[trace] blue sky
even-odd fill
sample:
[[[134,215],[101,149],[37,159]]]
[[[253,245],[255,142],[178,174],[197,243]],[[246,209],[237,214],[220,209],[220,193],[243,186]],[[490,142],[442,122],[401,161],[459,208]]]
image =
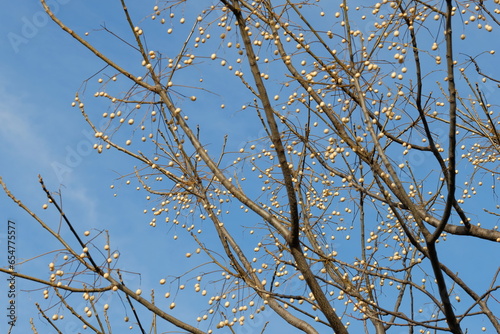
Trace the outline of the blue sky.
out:
[[[0,124],[4,125],[0,133],[0,175],[15,195],[54,226],[58,226],[59,220],[54,210],[41,210],[46,199],[38,184],[38,174],[42,175],[47,186],[54,191],[60,189],[66,213],[80,231],[106,229],[110,231],[113,249],[119,249],[123,259],[120,265],[142,275],[128,274],[129,286],[146,288],[157,287],[156,282],[169,272],[163,268],[175,267],[179,271],[188,268],[188,264],[168,256],[174,251],[194,252],[195,244],[186,238],[183,243],[175,243],[164,225],[153,231],[147,227],[148,218],[141,211],[149,206],[144,194],[129,190],[123,181],[113,181],[122,174],[130,172],[131,160],[113,152],[99,155],[89,149],[93,142],[91,132],[77,109],[71,107],[75,92],[80,90],[85,79],[93,77],[89,84],[89,96],[96,82],[95,75],[104,65],[46,18],[38,1],[24,1],[4,3],[0,16]],[[122,29],[122,13],[116,14],[119,2],[52,0],[54,11],[79,32],[90,31],[90,39],[105,51],[117,53],[122,64],[128,65],[127,48],[108,43],[108,34],[93,31],[102,24],[115,31]],[[48,235],[11,201],[2,195],[0,199],[0,226],[9,219],[17,222],[17,256],[23,260],[54,248],[46,242]],[[40,331],[44,333],[51,331],[36,315],[36,310],[33,305],[42,296],[39,285],[19,281],[19,327],[12,333],[25,333],[29,325],[27,319],[34,317]],[[232,149],[237,149],[244,140],[258,138],[255,128],[241,126],[248,121],[243,113],[229,112],[218,123],[210,125],[214,131],[223,130],[235,139]],[[451,241],[444,254],[457,267],[462,261],[476,261],[481,250],[473,243],[467,245],[476,251],[464,252],[454,260],[456,253],[463,251],[460,238]],[[210,104],[227,104],[230,111],[240,108],[239,90],[227,82],[228,96],[211,96]],[[21,265],[29,271],[48,273],[46,265],[54,256],[49,254],[44,261],[34,261]],[[179,313],[187,320],[197,316],[187,303],[181,303]],[[130,2],[131,11],[138,10],[146,15],[149,9],[136,2]],[[221,143],[222,134],[207,137],[215,149]],[[213,72],[200,74],[209,82],[218,79],[215,68]],[[483,258],[484,264],[496,259],[493,247]],[[103,104],[89,102],[98,115],[106,110]],[[214,118],[211,114],[197,115],[202,122],[208,122]],[[6,295],[1,288],[0,311],[6,304]],[[4,247],[6,229],[0,231],[0,247]],[[0,332],[6,332],[6,324],[2,314]],[[162,268],[152,268],[152,263],[162,263]],[[0,288],[7,283],[0,275]],[[476,41],[482,42],[483,35],[478,35]],[[466,278],[477,273],[464,273]],[[185,299],[190,300],[189,294],[184,294]],[[201,108],[203,102],[196,102]],[[113,183],[116,189],[109,189]]]
[[[61,222],[53,210],[41,210],[46,199],[38,183],[39,173],[51,191],[61,190],[65,211],[79,232],[106,229],[110,231],[112,248],[120,251],[122,260],[119,265],[137,274],[124,274],[127,284],[133,289],[158,287],[158,280],[173,273],[179,274],[187,270],[189,264],[169,256],[173,251],[194,252],[195,244],[184,237],[182,244],[174,243],[172,235],[166,237],[167,227],[161,226],[153,231],[148,226],[149,219],[141,212],[146,206],[145,194],[127,190],[124,182],[113,182],[122,174],[130,172],[131,160],[112,152],[100,155],[89,149],[94,143],[92,132],[77,109],[70,107],[76,92],[81,89],[83,81],[102,69],[103,64],[47,19],[38,1],[23,1],[7,4],[0,14],[0,101],[0,121],[4,128],[0,133],[0,174],[12,192],[53,227],[57,227]],[[89,31],[93,42],[106,51],[109,43],[102,37],[107,34],[94,32],[102,24],[115,31],[120,31],[123,17],[116,2],[55,0],[51,3],[57,14],[79,32]],[[0,218],[3,224],[8,218],[16,222],[17,240],[16,248],[18,260],[25,260],[55,248],[48,234],[3,194],[0,198]],[[25,333],[29,331],[29,318],[33,316],[40,333],[52,333],[52,328],[38,316],[34,303],[40,300],[42,295],[41,285],[17,280],[17,311],[19,318],[13,333]],[[48,254],[40,261],[32,261],[19,266],[18,270],[48,277],[48,263],[54,260],[54,255]],[[176,310],[184,320],[191,321],[199,315],[189,305],[189,295],[184,294]],[[6,277],[1,276],[0,309],[7,305]],[[242,122],[230,117],[220,127],[232,132],[231,125]],[[69,321],[63,326],[64,333],[76,333],[75,322]],[[6,228],[0,232],[0,247],[5,248]],[[7,324],[2,313],[0,332],[7,333]],[[167,289],[158,288],[159,302]],[[123,48],[123,61],[126,65],[128,48]],[[105,111],[105,105],[97,105],[97,113]],[[217,103],[232,103],[221,96]],[[57,309],[50,309],[47,314],[57,313]],[[254,325],[262,326],[263,322],[259,319]],[[261,319],[270,318],[265,311]],[[110,190],[111,184],[116,184],[116,189]],[[136,4],[132,3],[128,5],[133,10]],[[216,147],[218,143],[214,138],[212,144]],[[166,310],[173,297],[165,305]],[[1,258],[2,265],[7,259]]]
[[[128,245],[133,241],[131,235],[143,230],[138,222],[144,220],[139,206],[144,196],[123,198],[115,202],[110,187],[120,168],[116,155],[99,156],[88,149],[94,143],[89,140],[89,131],[79,112],[71,107],[71,103],[83,80],[91,76],[101,68],[102,64],[48,20],[36,20],[44,15],[40,4],[36,1],[12,3],[0,13],[0,51],[0,97],[1,101],[0,120],[4,127],[0,134],[2,160],[0,164],[0,174],[15,195],[54,226],[60,222],[52,212],[42,212],[42,204],[47,202],[37,182],[37,175],[41,174],[50,190],[61,189],[65,209],[79,231],[83,233],[84,229],[105,227],[113,231],[113,244],[125,253]],[[47,247],[48,234],[38,228],[30,217],[5,197],[0,198],[0,218],[3,224],[9,218],[17,223],[17,254],[20,259],[27,259],[43,249],[53,248],[54,244]],[[34,304],[42,295],[40,290],[21,291],[27,289],[41,288],[40,286],[18,281],[18,325],[13,333],[26,333],[29,329],[28,317],[34,317],[41,332],[48,333],[51,329],[38,318]],[[116,8],[104,5],[99,1],[58,1],[61,16],[70,19],[65,13],[88,17],[90,27],[98,27],[103,21],[103,15]],[[140,272],[145,282],[151,281],[149,270],[138,257],[131,257],[130,264]],[[49,254],[45,260],[33,267],[32,262],[21,267],[48,274],[47,264],[54,258]],[[5,279],[2,275],[0,302],[3,310],[6,305]],[[0,332],[7,333],[6,322],[2,311]],[[23,38],[21,44],[13,43],[13,33]],[[152,244],[143,245],[144,252],[150,252]],[[2,230],[2,248],[6,247],[4,243],[6,230]],[[159,236],[156,245],[165,245]],[[112,26],[114,20],[107,18],[106,23]],[[160,252],[168,247],[154,246]],[[124,213],[123,207],[136,208]],[[30,23],[39,25],[30,31]],[[153,281],[158,281],[160,273]]]

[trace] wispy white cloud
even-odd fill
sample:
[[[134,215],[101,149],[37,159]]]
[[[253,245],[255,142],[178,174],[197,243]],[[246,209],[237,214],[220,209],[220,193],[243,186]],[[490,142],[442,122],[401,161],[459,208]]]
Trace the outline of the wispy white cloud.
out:
[[[17,98],[7,94],[0,84],[0,101],[2,101],[2,106],[0,109],[0,124],[2,124],[2,129],[0,132],[0,139],[2,143],[0,151],[8,151],[6,153],[15,154],[15,161],[12,161],[13,164],[24,163],[28,161],[32,161],[41,166],[49,164],[51,153],[50,145],[45,139],[43,134],[38,132],[29,116],[33,113],[32,106],[23,103]]]
[[[21,197],[25,197],[25,193],[32,193],[38,186],[36,178],[39,173],[43,176],[47,184],[52,190],[60,184],[65,184],[61,187],[64,202],[75,209],[79,216],[88,221],[95,221],[97,216],[97,208],[96,199],[84,175],[74,171],[73,165],[69,168],[69,172],[65,173],[63,180],[58,176],[54,168],[55,163],[65,164],[68,157],[68,147],[72,147],[71,143],[75,141],[75,150],[79,147],[78,143],[87,139],[82,135],[75,134],[75,138],[63,140],[58,136],[65,136],[55,133],[58,127],[57,115],[42,115],[43,107],[39,107],[21,96],[15,96],[8,92],[5,83],[0,80],[0,100],[2,104],[0,108],[0,123],[3,127],[0,131],[0,176],[4,177],[7,184]]]

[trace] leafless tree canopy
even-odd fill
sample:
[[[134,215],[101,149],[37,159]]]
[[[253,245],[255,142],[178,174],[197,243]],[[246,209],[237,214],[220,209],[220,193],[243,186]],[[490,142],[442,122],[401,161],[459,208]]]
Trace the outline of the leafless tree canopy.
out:
[[[137,332],[150,333],[176,331],[195,333],[264,332],[268,323],[255,324],[265,311],[272,314],[265,322],[281,321],[283,332],[330,333],[459,333],[500,332],[498,292],[498,261],[484,261],[478,247],[494,253],[500,240],[497,223],[500,212],[495,191],[500,143],[497,99],[499,79],[493,75],[497,58],[490,41],[498,41],[500,1],[392,1],[234,0],[204,1],[186,0],[145,2],[143,13],[132,12],[121,0],[123,22],[128,30],[77,31],[54,15],[44,0],[40,1],[54,22],[108,66],[86,84],[87,91],[96,86],[95,97],[81,91],[73,103],[94,131],[96,153],[116,150],[135,159],[129,170],[143,193],[151,199],[145,231],[170,225],[169,243],[192,239],[198,244],[196,252],[169,255],[193,263],[192,270],[176,279],[181,285],[175,302],[160,286],[153,295],[129,286],[115,262],[105,232],[95,239],[72,226],[69,212],[63,213],[53,193],[40,181],[49,198],[49,208],[58,210],[76,239],[65,240],[51,224],[40,219],[2,184],[6,192],[60,243],[66,256],[49,265],[52,276],[25,277],[47,286],[44,293],[61,306],[57,314],[49,314],[49,304],[40,304],[39,311],[55,329],[69,318],[78,319],[88,332],[109,333],[124,321],[110,312],[115,305],[95,306],[108,294],[119,294],[129,309],[131,327]],[[128,48],[127,57],[95,47],[91,41],[94,34],[108,35],[109,44]],[[200,302],[192,305],[198,318],[176,312],[183,295],[194,294]],[[73,308],[67,291],[83,296],[89,306],[84,310]],[[462,262],[452,250],[469,251],[478,259],[474,263]],[[96,98],[109,109],[105,112],[86,107],[85,101]],[[77,263],[84,269],[76,272],[69,269]]]

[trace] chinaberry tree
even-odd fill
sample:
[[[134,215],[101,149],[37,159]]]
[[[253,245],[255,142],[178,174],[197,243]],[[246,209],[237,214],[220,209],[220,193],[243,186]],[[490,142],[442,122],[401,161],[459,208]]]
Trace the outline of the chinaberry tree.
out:
[[[148,296],[127,283],[113,254],[112,235],[88,231],[71,223],[71,213],[62,211],[55,196],[40,180],[49,200],[48,207],[59,211],[75,239],[70,241],[18,200],[2,181],[5,191],[63,246],[65,256],[49,263],[50,277],[16,275],[46,284],[45,297],[56,296],[38,310],[56,328],[69,318],[76,318],[88,332],[109,333],[123,321],[121,299],[132,311],[131,328],[144,333],[176,330],[191,333],[265,332],[264,313],[266,322],[281,321],[292,330],[310,333],[476,333],[482,330],[500,333],[497,274],[499,263],[484,260],[479,249],[497,253],[500,236],[497,226],[499,214],[495,189],[500,141],[497,93],[499,77],[494,64],[498,59],[488,42],[499,38],[500,1],[404,0],[359,1],[267,0],[177,0],[144,2],[144,12],[129,11],[124,0],[120,2],[124,29],[103,28],[89,34],[61,21],[42,0],[43,7],[57,25],[107,66],[85,86],[96,89],[95,97],[78,93],[73,103],[95,134],[95,152],[102,154],[113,149],[134,159],[129,170],[138,189],[151,201],[144,230],[168,226],[167,241],[177,243],[188,239],[197,244],[196,251],[169,256],[192,263],[191,270],[181,275],[166,267],[157,288]],[[91,43],[93,34],[108,34],[109,45],[119,45],[120,55]],[[476,258],[473,264],[457,260],[459,245]],[[84,296],[85,309],[74,308],[67,294]],[[177,311],[184,298],[189,299],[194,316]],[[97,303],[113,293],[122,297],[116,305]],[[107,110],[89,106],[86,100],[97,98]],[[59,304],[59,313],[48,314],[49,306]],[[150,263],[151,268],[162,267],[162,263]]]

